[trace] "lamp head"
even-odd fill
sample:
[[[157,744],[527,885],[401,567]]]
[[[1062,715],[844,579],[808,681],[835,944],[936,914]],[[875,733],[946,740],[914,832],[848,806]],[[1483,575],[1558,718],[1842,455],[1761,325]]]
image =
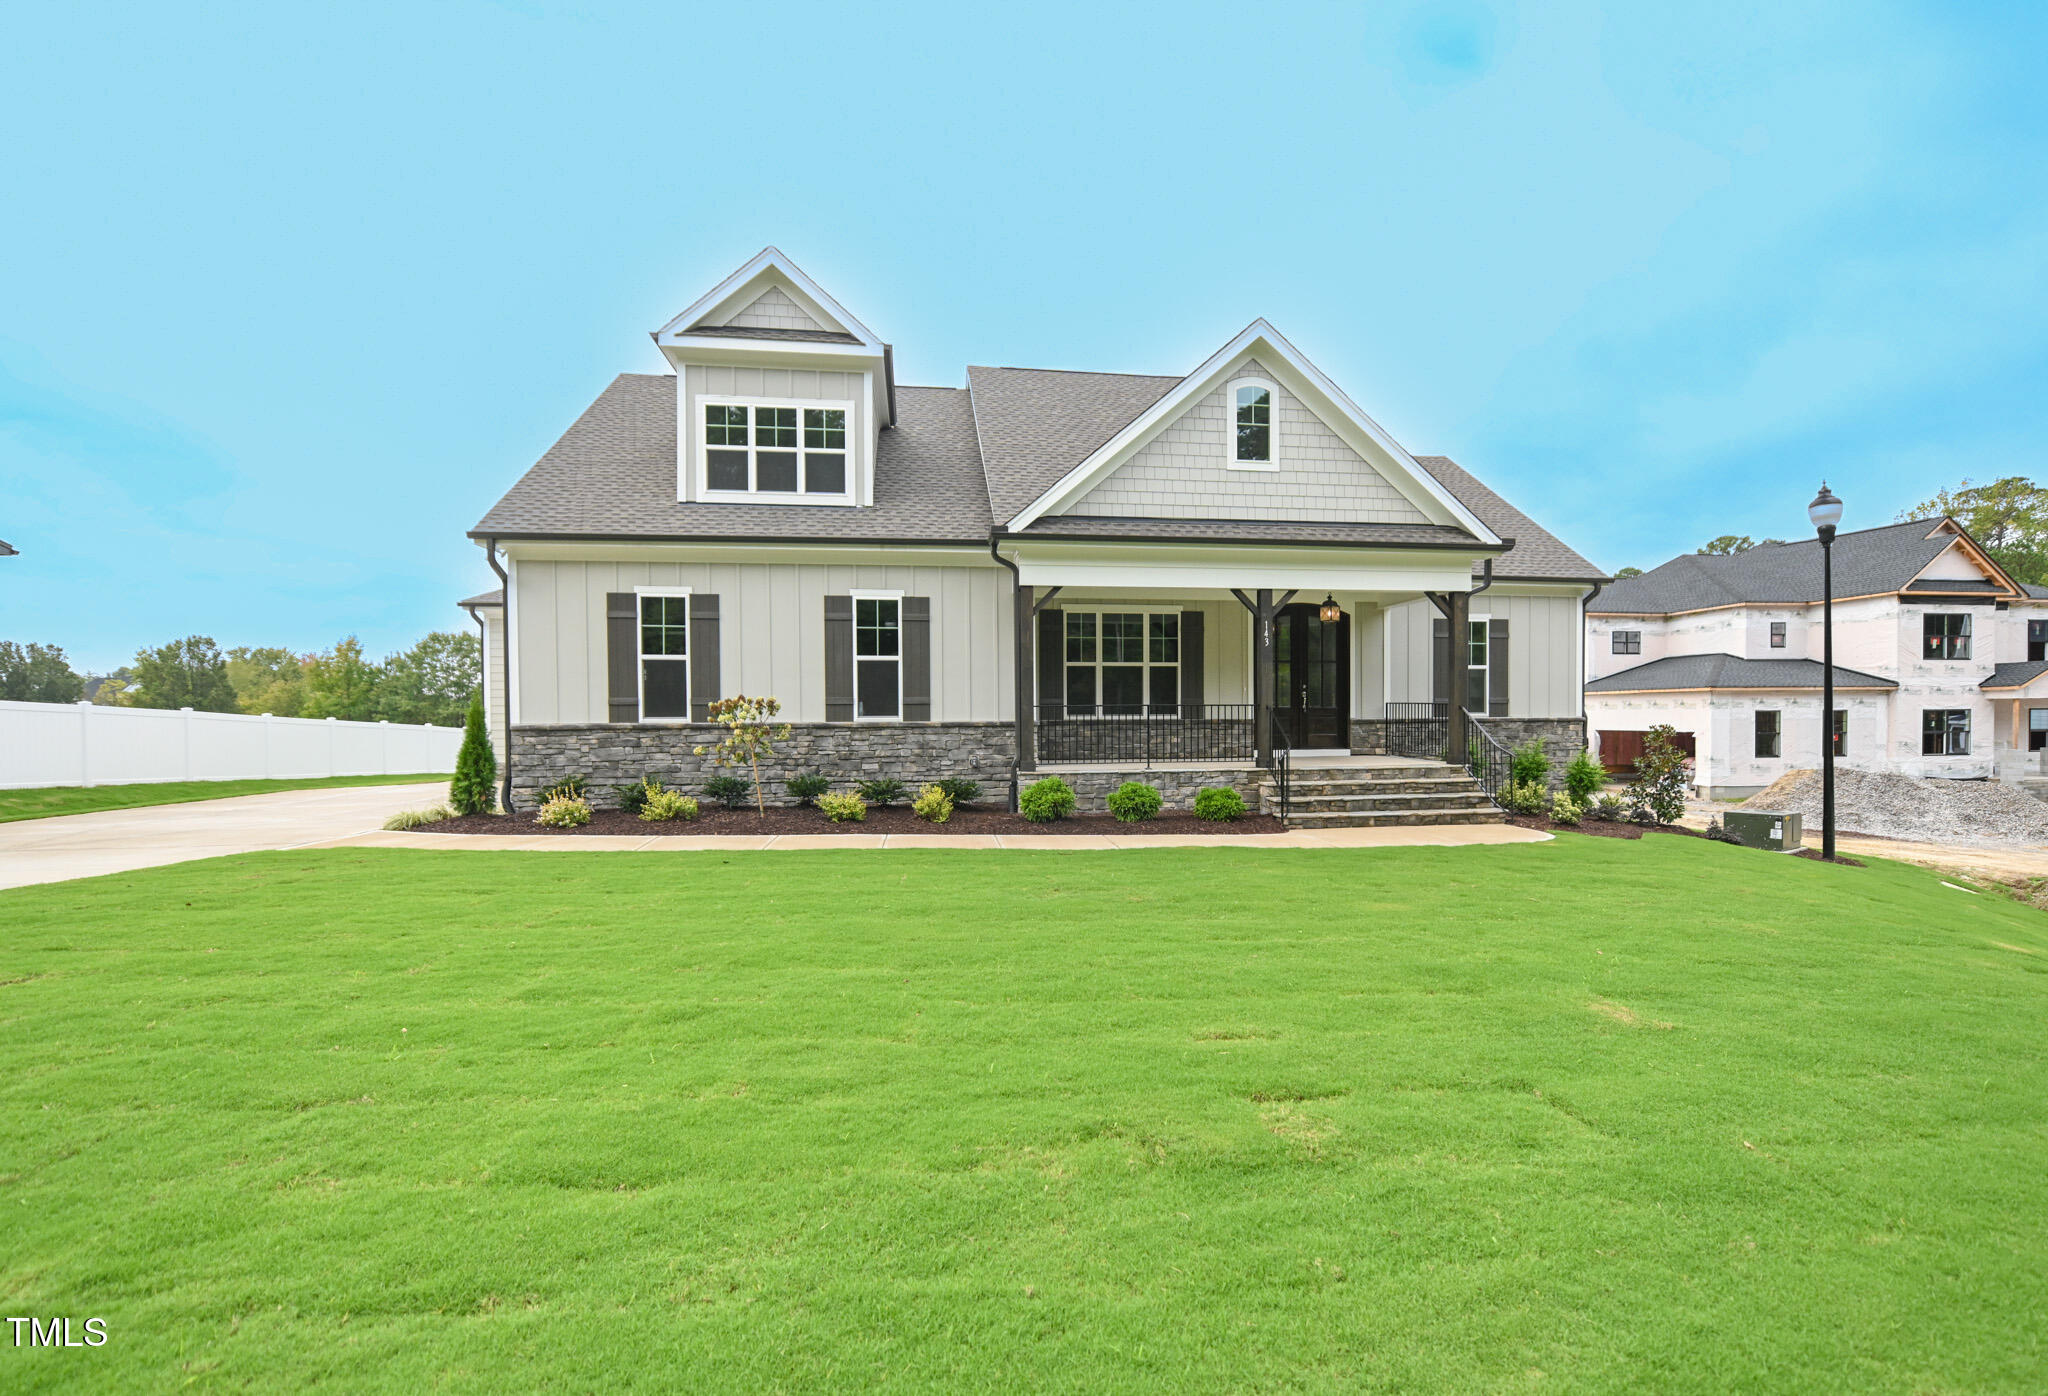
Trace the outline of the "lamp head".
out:
[[[1333,594],[1326,593],[1326,598],[1320,609],[1320,619],[1326,624],[1336,624],[1341,620],[1343,612],[1339,604],[1334,601]]]
[[[1818,494],[1809,506],[1809,517],[1819,535],[1824,541],[1832,539],[1843,512],[1843,502],[1833,494],[1823,481]]]

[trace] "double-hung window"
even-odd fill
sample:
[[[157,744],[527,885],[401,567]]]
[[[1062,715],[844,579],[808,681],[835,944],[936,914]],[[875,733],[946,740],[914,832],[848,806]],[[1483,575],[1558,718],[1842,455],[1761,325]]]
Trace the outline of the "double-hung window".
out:
[[[689,651],[689,593],[685,589],[643,591],[638,595],[639,671],[639,710],[642,721],[683,722],[690,718]]]
[[[902,716],[901,597],[895,594],[864,594],[853,593],[854,627],[854,691],[856,720],[895,720]]]
[[[1928,613],[1923,618],[1923,658],[1931,660],[1968,660],[1971,656],[1971,616],[1967,613]]]
[[[1787,648],[1787,622],[1770,622],[1769,629],[1769,647],[1776,649]]]
[[[702,402],[704,486],[707,494],[748,494],[825,502],[844,502],[848,491],[848,406],[802,403],[743,403],[713,400]]]
[[[1970,750],[1971,715],[1969,710],[1925,709],[1923,713],[1922,736],[1922,755],[1968,755]]]
[[[1760,709],[1755,712],[1754,753],[1757,758],[1776,758],[1780,756],[1781,734],[1781,714],[1779,710]]]
[[[1617,630],[1611,632],[1611,653],[1625,655],[1641,654],[1643,633],[1639,630]]]
[[[2029,709],[2029,720],[2027,738],[2027,750],[2036,752],[2048,750],[2048,708],[2035,707]]]
[[[2032,662],[2048,661],[2048,620],[2028,620],[2027,625],[2027,661]]]
[[[1847,757],[1848,712],[1844,710],[1835,710],[1832,715],[1831,728],[1831,739],[1833,747],[1833,754],[1837,757]]]
[[[1131,715],[1147,712],[1177,714],[1179,701],[1180,616],[1178,611],[1065,611],[1065,666],[1066,708],[1068,716]]]
[[[1233,416],[1233,465],[1239,468],[1272,468],[1275,463],[1273,428],[1273,413],[1275,390],[1271,384],[1260,381],[1240,381],[1230,388]]]
[[[1476,714],[1488,713],[1488,679],[1489,669],[1488,620],[1474,620],[1469,622],[1467,654],[1465,708]]]

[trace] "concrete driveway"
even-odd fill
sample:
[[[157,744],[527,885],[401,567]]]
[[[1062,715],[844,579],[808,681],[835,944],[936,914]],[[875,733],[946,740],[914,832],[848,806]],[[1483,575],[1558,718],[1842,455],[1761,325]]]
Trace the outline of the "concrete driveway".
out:
[[[444,783],[311,789],[0,823],[0,889],[52,882],[246,852],[289,848],[330,841],[378,829],[394,812],[444,802],[448,791]]]

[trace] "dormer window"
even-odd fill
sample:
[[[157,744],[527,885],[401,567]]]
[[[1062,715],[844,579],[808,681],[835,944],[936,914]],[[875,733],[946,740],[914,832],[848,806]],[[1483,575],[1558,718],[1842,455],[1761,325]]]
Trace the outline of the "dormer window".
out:
[[[703,485],[706,497],[745,495],[783,501],[848,503],[847,432],[850,405],[795,402],[741,402],[703,399]]]
[[[1269,469],[1275,466],[1272,413],[1275,391],[1271,384],[1256,380],[1236,382],[1231,389],[1234,408],[1234,468]]]

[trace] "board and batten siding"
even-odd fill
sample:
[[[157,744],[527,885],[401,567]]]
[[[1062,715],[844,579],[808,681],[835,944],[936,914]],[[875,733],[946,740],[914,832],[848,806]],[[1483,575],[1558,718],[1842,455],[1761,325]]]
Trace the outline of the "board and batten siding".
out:
[[[1506,619],[1509,627],[1509,715],[1514,717],[1565,718],[1581,715],[1583,698],[1580,674],[1582,637],[1578,594],[1540,594],[1519,592],[1503,582],[1471,598],[1471,619]],[[1390,607],[1382,613],[1384,630],[1385,702],[1425,702],[1433,699],[1433,623],[1440,613],[1425,599]]]
[[[677,440],[680,498],[692,497],[696,491],[703,397],[728,397],[752,400],[797,400],[848,403],[848,443],[853,448],[849,480],[861,491],[874,455],[870,406],[864,397],[864,374],[845,371],[686,364],[677,384],[680,396]]]
[[[501,605],[478,609],[483,621],[481,656],[484,679],[483,686],[486,726],[501,769],[506,755],[505,691],[504,638],[504,611]]]
[[[1221,386],[1197,400],[1108,477],[1062,512],[1079,516],[1397,522],[1429,522],[1426,516],[1256,360],[1251,358],[1230,373]],[[1277,469],[1234,469],[1234,385],[1250,377],[1274,384],[1273,422]]]
[[[931,600],[932,721],[1002,721],[1013,719],[1010,576],[995,566],[521,560],[515,573],[514,616],[520,725],[601,723],[608,721],[606,596],[645,585],[686,587],[720,597],[720,679],[724,692],[777,697],[789,721],[825,722],[824,596],[862,590],[896,590]]]

